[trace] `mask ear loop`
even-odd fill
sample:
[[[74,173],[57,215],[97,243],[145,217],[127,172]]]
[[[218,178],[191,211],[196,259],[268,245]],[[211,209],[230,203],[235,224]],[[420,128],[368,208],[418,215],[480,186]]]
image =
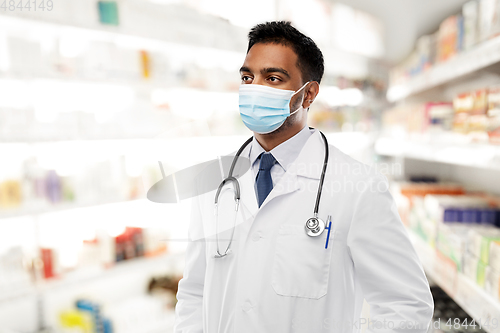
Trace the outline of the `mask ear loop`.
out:
[[[301,90],[310,82],[312,81],[307,81],[304,85],[293,94],[292,95],[290,98],[290,99]],[[290,113],[289,117],[290,116],[294,114],[299,111],[302,107],[302,105],[304,101],[304,99],[303,99],[300,106],[299,107],[299,108],[291,113]]]

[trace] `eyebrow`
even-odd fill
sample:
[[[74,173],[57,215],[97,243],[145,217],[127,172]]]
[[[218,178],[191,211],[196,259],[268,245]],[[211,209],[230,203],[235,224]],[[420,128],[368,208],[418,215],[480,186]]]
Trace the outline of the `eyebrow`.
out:
[[[262,75],[263,74],[277,72],[281,73],[285,75],[289,78],[290,78],[290,76],[288,72],[285,69],[277,67],[267,67],[269,68],[264,68],[260,71]],[[249,72],[251,73],[250,69],[247,67],[241,67],[240,70],[240,72]]]

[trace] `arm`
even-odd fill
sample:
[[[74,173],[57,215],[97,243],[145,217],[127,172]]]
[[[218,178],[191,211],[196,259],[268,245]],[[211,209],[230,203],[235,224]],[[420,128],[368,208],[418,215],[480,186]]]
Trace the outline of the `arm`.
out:
[[[386,325],[379,328],[374,325],[367,327],[367,332],[406,332],[425,333],[433,315],[434,305],[428,282],[418,257],[410,241],[406,230],[399,217],[395,203],[388,190],[388,183],[384,176],[379,174],[372,178],[367,189],[358,195],[354,208],[353,220],[350,227],[347,243],[354,265],[356,274],[365,298],[370,306],[370,321],[380,321],[382,326],[385,319]],[[409,328],[410,323],[419,323],[419,327]]]
[[[202,218],[200,208],[200,196],[196,196],[192,198],[192,204],[191,221],[189,229],[189,240],[186,251],[186,261],[183,278],[179,282],[177,296],[178,301],[175,308],[175,318],[174,333],[203,333],[203,320],[202,313],[203,295],[205,272],[206,265],[205,248],[206,244],[204,240]]]

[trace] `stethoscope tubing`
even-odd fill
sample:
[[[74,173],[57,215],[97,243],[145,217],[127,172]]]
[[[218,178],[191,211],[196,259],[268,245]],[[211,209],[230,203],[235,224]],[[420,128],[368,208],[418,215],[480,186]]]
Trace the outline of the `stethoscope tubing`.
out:
[[[317,196],[314,210],[314,214],[315,218],[318,215],[320,198],[321,198],[323,184],[325,176],[325,174],[328,162],[329,155],[329,151],[328,142],[324,134],[320,131],[319,131],[325,143],[325,154],[322,171],[318,188]]]
[[[226,249],[224,254],[221,254],[219,249],[217,217],[218,219],[218,201],[220,193],[225,184],[229,182],[233,183],[235,191],[234,196],[236,214],[238,210],[240,198],[240,190],[239,181],[233,176],[233,172],[238,159],[242,152],[246,147],[253,140],[253,136],[248,139],[245,142],[239,149],[233,159],[229,172],[228,177],[222,180],[215,195],[215,208],[217,253],[214,258],[220,258],[225,256],[230,253],[230,248],[233,238],[236,220],[236,216],[235,216],[233,228],[230,241]],[[325,144],[325,155],[321,175],[317,193],[314,211],[314,218],[317,218],[322,191],[329,155],[329,148],[327,139],[323,133],[319,131]],[[313,129],[311,126],[309,129]]]

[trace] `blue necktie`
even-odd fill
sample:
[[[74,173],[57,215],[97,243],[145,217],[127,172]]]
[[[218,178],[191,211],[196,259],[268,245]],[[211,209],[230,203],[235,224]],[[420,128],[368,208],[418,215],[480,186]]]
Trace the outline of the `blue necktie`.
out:
[[[265,200],[268,195],[271,191],[273,187],[272,179],[271,176],[270,171],[272,167],[276,162],[276,161],[272,154],[268,152],[261,154],[261,158],[260,162],[259,171],[257,175],[256,181],[258,198],[258,202],[259,208]]]

